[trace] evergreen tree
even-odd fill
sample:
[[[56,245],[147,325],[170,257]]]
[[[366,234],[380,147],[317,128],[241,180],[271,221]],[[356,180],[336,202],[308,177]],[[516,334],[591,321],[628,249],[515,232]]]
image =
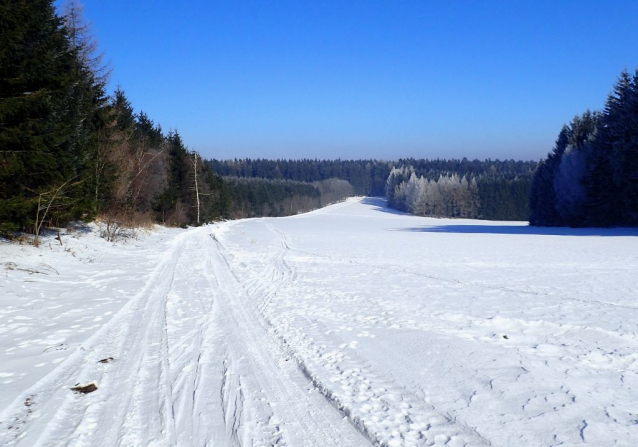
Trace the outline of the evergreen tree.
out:
[[[612,226],[638,226],[638,71],[633,77],[625,70],[620,76],[608,98],[603,113],[586,112],[582,117],[576,117],[569,126],[562,131],[554,151],[540,165],[535,175],[530,198],[531,213],[530,220],[531,225]]]
[[[571,131],[567,125],[564,125],[559,134],[553,150],[546,159],[539,164],[533,176],[530,194],[530,215],[529,219],[531,225],[544,226],[562,225],[558,212],[556,210],[556,196],[554,186],[556,175],[561,158],[569,143],[569,136]]]
[[[631,224],[630,214],[628,210],[631,206],[631,184],[625,180],[631,177],[632,167],[631,156],[627,157],[631,150],[631,129],[626,128],[630,123],[631,98],[632,94],[632,79],[627,71],[623,71],[615,85],[613,91],[608,97],[602,116],[596,140],[592,144],[592,149],[588,162],[588,173],[583,181],[587,196],[587,224],[597,226],[609,226],[627,224]]]
[[[601,141],[598,149],[609,155],[609,159],[612,175],[613,187],[617,192],[619,201],[622,205],[620,214],[618,218],[618,224],[634,226],[638,225],[638,72],[632,78],[628,72],[624,70],[614,88],[614,92],[608,101],[605,111],[604,125],[602,130]]]
[[[63,19],[73,55],[72,84],[67,102],[67,122],[71,123],[73,131],[71,137],[66,143],[65,151],[75,172],[80,181],[77,188],[70,192],[74,195],[73,206],[67,210],[67,216],[60,216],[63,221],[72,218],[80,217],[91,220],[97,213],[99,208],[99,196],[91,193],[97,188],[97,181],[95,167],[98,163],[100,139],[107,125],[108,117],[106,107],[107,100],[105,89],[108,73],[106,69],[101,63],[102,55],[98,53],[98,46],[83,16],[83,6],[78,1],[72,0],[64,5]]]
[[[559,219],[558,224],[573,226],[583,226],[586,221],[585,213],[586,193],[584,183],[588,170],[588,161],[591,151],[591,146],[596,137],[599,124],[599,115],[595,112],[586,111],[582,116],[576,116],[570,124],[568,135],[568,144],[562,154],[557,166],[553,183],[555,196],[555,208]]]
[[[0,229],[5,232],[20,229],[36,230],[40,219],[50,219],[69,187],[78,181],[74,160],[79,154],[68,152],[69,146],[75,137],[77,121],[71,119],[66,111],[73,96],[75,57],[61,19],[57,17],[51,0],[15,1],[3,0],[0,4],[2,39],[0,46]]]

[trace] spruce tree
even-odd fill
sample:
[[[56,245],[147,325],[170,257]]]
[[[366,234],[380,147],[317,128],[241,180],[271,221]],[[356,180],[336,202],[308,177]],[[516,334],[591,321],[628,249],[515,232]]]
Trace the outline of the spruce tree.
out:
[[[97,183],[95,166],[99,164],[99,146],[107,125],[108,115],[106,107],[107,101],[105,88],[108,72],[101,62],[102,56],[98,52],[98,46],[83,16],[83,7],[78,1],[72,0],[64,6],[63,19],[74,60],[72,74],[73,82],[67,100],[66,121],[73,124],[73,131],[66,145],[65,151],[70,159],[76,177],[80,179],[78,187],[69,192],[74,200],[62,218],[77,218],[92,219],[99,210],[98,196],[94,193]]]
[[[74,124],[65,112],[73,85],[74,54],[69,45],[68,36],[61,19],[57,17],[51,0],[13,1],[3,0],[0,4],[2,39],[0,45],[0,230],[4,232],[34,228],[39,209],[37,204],[53,200],[55,190],[77,182],[73,165],[73,156],[66,151],[75,131]],[[61,197],[65,191],[59,191]]]
[[[597,137],[593,143],[589,163],[589,172],[584,182],[588,199],[587,207],[590,225],[609,226],[627,225],[632,226],[638,225],[638,125],[637,76],[632,77],[627,71],[623,71],[608,98],[602,115]]]
[[[559,163],[562,156],[569,143],[570,131],[569,127],[564,125],[559,134],[553,150],[544,161],[539,164],[533,176],[530,194],[530,224],[538,226],[555,226],[563,224],[556,210],[556,196],[554,188],[554,182]]]

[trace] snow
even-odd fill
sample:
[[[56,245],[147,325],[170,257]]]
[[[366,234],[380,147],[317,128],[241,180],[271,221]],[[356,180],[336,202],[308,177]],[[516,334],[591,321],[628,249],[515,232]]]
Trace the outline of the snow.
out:
[[[522,223],[421,218],[392,211],[380,199],[358,198],[302,215],[226,222],[188,230],[158,228],[135,239],[113,245],[98,237],[94,228],[62,235],[62,244],[50,236],[41,248],[1,242],[0,252],[0,445],[288,445],[292,446],[403,445],[440,445],[549,446],[553,445],[632,446],[638,438],[638,369],[637,230],[532,228]],[[75,394],[69,388],[94,381],[99,389],[89,394]]]

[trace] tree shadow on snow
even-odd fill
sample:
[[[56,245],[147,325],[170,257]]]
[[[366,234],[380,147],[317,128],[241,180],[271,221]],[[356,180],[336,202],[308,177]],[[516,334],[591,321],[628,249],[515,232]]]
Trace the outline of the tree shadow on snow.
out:
[[[481,234],[537,235],[566,236],[600,236],[604,237],[633,236],[638,236],[638,228],[580,228],[558,227],[543,227],[508,225],[500,225],[464,224],[413,227],[397,228],[388,229],[388,231],[420,232],[433,233]],[[373,210],[390,214],[406,216],[412,216],[411,214],[399,211],[388,207],[386,199],[379,197],[366,197],[361,203],[373,206]]]
[[[406,216],[410,216],[411,214],[396,210],[388,207],[387,202],[385,198],[377,197],[365,197],[361,202],[362,204],[374,206],[373,210],[390,214]]]
[[[390,230],[393,231],[440,233],[475,234],[499,234],[522,235],[540,235],[563,236],[600,236],[604,237],[625,236],[638,236],[638,228],[574,228],[552,227],[517,226],[501,225],[462,224],[464,225],[450,225],[428,226],[409,228],[398,228]]]

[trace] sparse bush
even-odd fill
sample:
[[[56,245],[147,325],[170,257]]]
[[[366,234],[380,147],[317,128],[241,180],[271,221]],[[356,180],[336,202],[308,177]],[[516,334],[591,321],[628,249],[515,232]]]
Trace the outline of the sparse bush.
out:
[[[154,225],[152,212],[140,213],[133,212],[129,213],[123,212],[118,213],[114,212],[108,212],[100,215],[96,220],[99,230],[99,236],[110,242],[116,242],[122,239],[136,238],[140,230],[149,229]]]

